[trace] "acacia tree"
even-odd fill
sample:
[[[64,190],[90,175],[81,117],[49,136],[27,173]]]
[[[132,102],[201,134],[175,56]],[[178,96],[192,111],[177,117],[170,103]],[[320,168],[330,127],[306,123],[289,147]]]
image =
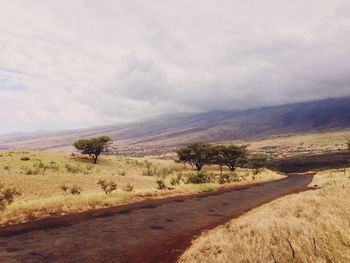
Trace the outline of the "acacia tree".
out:
[[[218,145],[213,147],[212,154],[212,162],[221,166],[225,165],[232,171],[234,171],[237,166],[240,166],[246,163],[247,147],[247,145],[238,146],[236,145],[230,144],[232,145]]]
[[[223,167],[225,164],[225,158],[224,154],[226,147],[225,145],[216,145],[212,147],[211,154],[211,164],[215,164],[218,165],[220,169],[220,173],[222,174]]]
[[[112,140],[110,137],[106,136],[101,136],[101,137],[85,139],[81,139],[75,142],[73,145],[84,154],[88,154],[93,160],[94,164],[96,164],[98,158],[101,153],[107,151],[109,145]]]
[[[251,156],[252,157],[248,160],[248,164],[249,168],[256,169],[258,169],[264,167],[265,163],[266,163],[267,157],[265,154],[258,153]]]
[[[176,152],[178,156],[180,162],[187,163],[191,165],[191,166],[195,166],[197,171],[201,171],[202,167],[206,164],[209,164],[211,161],[211,152],[212,148],[210,144],[202,142],[196,142],[190,144],[183,148],[177,150]]]

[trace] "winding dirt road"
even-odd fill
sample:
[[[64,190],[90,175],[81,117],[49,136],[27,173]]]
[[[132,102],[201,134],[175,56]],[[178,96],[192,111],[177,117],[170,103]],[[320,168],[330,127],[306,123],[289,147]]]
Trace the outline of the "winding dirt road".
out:
[[[66,216],[61,218],[9,227],[0,229],[0,262],[138,262],[174,262],[182,253],[195,235],[199,234],[202,230],[211,228],[256,207],[282,196],[307,189],[308,184],[311,183],[313,174],[307,174],[301,175],[291,174],[286,178],[281,180],[239,189],[189,197],[170,198],[165,200],[146,202],[93,214],[89,212],[81,216]]]

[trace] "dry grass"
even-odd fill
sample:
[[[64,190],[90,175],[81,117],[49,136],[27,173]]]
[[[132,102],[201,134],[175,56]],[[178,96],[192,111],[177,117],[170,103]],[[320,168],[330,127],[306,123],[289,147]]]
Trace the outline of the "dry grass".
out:
[[[254,152],[263,152],[268,154],[274,157],[285,157],[309,153],[323,153],[329,151],[335,151],[347,149],[347,143],[350,139],[350,130],[345,131],[325,132],[305,134],[273,136],[265,139],[248,140],[240,141],[234,141],[234,143],[243,144],[249,144],[248,149]]]
[[[182,255],[180,262],[337,262],[341,263],[350,261],[350,169],[345,170],[332,170],[320,173],[315,177],[312,185],[318,184],[322,189],[295,194],[281,198],[254,210],[224,225],[205,233],[193,242],[192,246]]]
[[[90,160],[84,159],[79,156],[72,157],[64,153],[50,152],[17,152],[1,151],[0,156],[0,181],[7,187],[14,187],[22,192],[21,196],[16,198],[15,202],[8,206],[6,210],[0,212],[0,224],[5,224],[22,222],[37,218],[113,206],[153,198],[162,198],[171,196],[210,191],[223,187],[217,183],[211,183],[198,185],[186,184],[182,182],[178,185],[172,186],[169,181],[181,174],[184,179],[191,172],[188,168],[169,160],[162,160],[108,156],[104,156],[100,158],[97,165],[93,165]],[[241,169],[237,171],[244,180],[229,184],[229,186],[281,178],[281,176],[269,171],[265,171],[260,175],[254,176],[250,170]],[[107,196],[96,182],[100,179],[117,182],[118,190]],[[76,185],[82,188],[81,194],[76,196],[70,195],[65,196],[59,187],[64,184],[70,186]],[[156,180],[162,179],[170,189],[158,190]],[[133,192],[126,192],[128,183],[134,187]],[[205,168],[209,172],[219,172],[214,168]],[[30,161],[22,161],[21,157],[29,157]]]

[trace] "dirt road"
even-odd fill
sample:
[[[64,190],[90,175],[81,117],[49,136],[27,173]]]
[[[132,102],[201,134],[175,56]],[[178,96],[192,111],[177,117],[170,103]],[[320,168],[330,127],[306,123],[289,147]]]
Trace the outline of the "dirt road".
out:
[[[29,229],[34,226],[29,224],[27,229],[23,227],[17,229],[13,228],[9,230],[0,229],[0,262],[135,262],[174,262],[177,258],[190,243],[191,239],[205,229],[211,228],[245,212],[284,195],[299,191],[304,190],[312,180],[312,175],[292,175],[285,179],[247,188],[215,193],[207,196],[181,197],[174,199],[150,202],[142,204],[127,206],[112,212],[99,214],[87,220],[73,220],[68,225],[57,219],[56,224],[38,226],[40,229]]]

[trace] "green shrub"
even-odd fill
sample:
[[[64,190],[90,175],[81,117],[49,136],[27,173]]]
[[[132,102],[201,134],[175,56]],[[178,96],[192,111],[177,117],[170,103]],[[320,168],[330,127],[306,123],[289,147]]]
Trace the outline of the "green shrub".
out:
[[[102,190],[107,194],[109,194],[115,190],[117,189],[117,184],[115,182],[111,181],[108,182],[102,179],[101,179],[96,183],[101,186]]]
[[[210,182],[210,179],[209,175],[203,172],[198,172],[193,174],[192,175],[191,173],[187,179],[186,183],[189,184],[201,184]]]
[[[180,183],[179,179],[178,181],[176,177],[172,177],[174,178],[171,178],[170,183],[172,186],[179,185]]]
[[[221,184],[230,183],[231,181],[230,175],[228,174],[222,174],[219,176],[218,183]]]
[[[177,185],[179,185],[182,179],[182,175],[180,172],[176,177],[172,177],[170,181],[170,184],[174,186]]]
[[[166,189],[166,186],[164,180],[160,179],[156,181],[158,182],[157,183],[158,187],[156,187],[160,190]]]
[[[4,184],[0,184],[0,210],[4,210],[7,206],[14,202],[15,197],[21,195],[21,192],[19,191],[15,188],[4,188]]]

